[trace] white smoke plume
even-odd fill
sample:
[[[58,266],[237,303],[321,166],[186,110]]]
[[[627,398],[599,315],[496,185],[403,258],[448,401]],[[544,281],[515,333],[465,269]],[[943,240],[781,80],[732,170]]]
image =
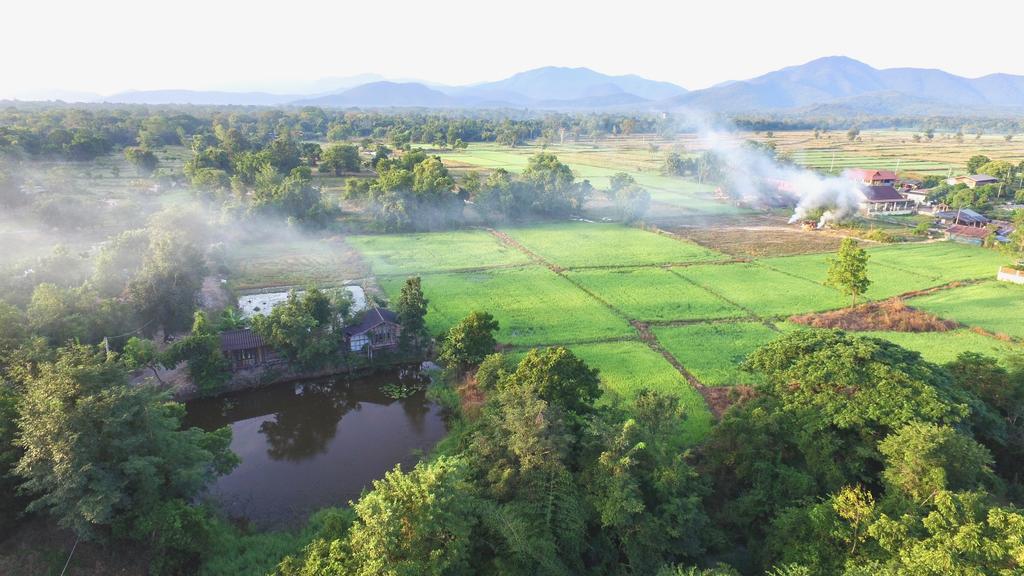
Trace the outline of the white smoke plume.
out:
[[[689,125],[696,128],[701,141],[716,155],[721,163],[727,193],[732,197],[745,203],[771,205],[781,200],[796,205],[790,223],[805,219],[810,213],[820,209],[825,210],[818,223],[820,228],[829,222],[842,219],[856,212],[864,197],[861,185],[853,179],[845,177],[825,176],[799,167],[780,164],[766,152],[748,145],[733,132],[713,127],[705,118],[688,111],[683,113]]]

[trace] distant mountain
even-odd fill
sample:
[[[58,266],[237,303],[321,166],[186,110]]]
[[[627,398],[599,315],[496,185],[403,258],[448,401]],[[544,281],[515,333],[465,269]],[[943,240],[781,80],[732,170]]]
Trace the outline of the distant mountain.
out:
[[[461,95],[487,93],[517,94],[534,101],[570,101],[605,96],[620,93],[628,93],[645,100],[662,100],[687,93],[684,88],[670,83],[649,80],[635,75],[613,76],[602,74],[587,68],[544,67],[516,74],[506,79],[456,89],[456,93]]]
[[[334,94],[311,98],[293,100],[291,104],[299,106],[352,107],[427,107],[431,108],[448,107],[456,107],[460,105],[459,100],[449,95],[419,83],[402,83],[382,81],[359,86]]]
[[[170,104],[275,106],[285,104],[295,99],[295,95],[282,95],[259,92],[196,91],[188,90],[150,90],[146,91],[130,91],[97,98],[98,102],[157,105]]]
[[[827,107],[880,114],[931,113],[925,110],[943,109],[955,112],[957,107],[964,106],[976,111],[1004,108],[1024,108],[1024,77],[1001,74],[969,79],[938,70],[910,68],[877,69],[856,60],[844,57],[826,57],[801,65],[784,68],[749,80],[732,82],[674,97],[659,103],[658,108],[688,107],[724,112],[777,111],[794,110],[812,107]]]
[[[609,76],[587,68],[545,67],[522,72],[501,80],[465,86],[444,86],[427,82],[386,80],[373,73],[347,77],[332,77],[304,83],[264,84],[275,90],[246,92],[171,90],[130,91],[103,97],[49,91],[48,96],[67,94],[67,100],[149,104],[163,104],[355,107],[489,108],[493,109],[662,111],[687,108],[728,113],[840,114],[845,115],[1024,114],[1024,76],[997,74],[971,79],[932,69],[904,68],[878,69],[848,57],[832,56],[777,70],[751,79],[722,82],[711,87],[690,92],[675,84],[650,80],[634,75]]]

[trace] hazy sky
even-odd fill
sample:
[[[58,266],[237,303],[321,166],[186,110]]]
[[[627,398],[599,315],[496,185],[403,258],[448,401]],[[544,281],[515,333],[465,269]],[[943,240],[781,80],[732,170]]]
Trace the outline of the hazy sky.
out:
[[[1009,2],[993,5],[943,0],[861,0],[856,2],[711,0],[702,2],[513,0],[504,2],[440,0],[287,1],[181,0],[5,0],[0,38],[0,98],[54,88],[107,94],[128,89],[184,88],[195,89],[291,89],[299,82],[371,72],[394,78],[418,78],[453,85],[498,79],[526,69],[548,65],[585,66],[610,74],[634,73],[696,89],[729,79],[741,79],[827,55],[847,55],[879,68],[902,66],[938,68],[970,77],[996,72],[1024,74],[1024,49],[1020,32],[1024,24],[1024,2]],[[972,6],[982,13],[968,14]]]

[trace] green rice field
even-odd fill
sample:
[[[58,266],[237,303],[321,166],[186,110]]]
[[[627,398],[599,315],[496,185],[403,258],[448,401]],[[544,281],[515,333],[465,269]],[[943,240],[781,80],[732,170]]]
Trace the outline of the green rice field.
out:
[[[657,327],[653,330],[660,343],[706,386],[723,386],[741,384],[752,384],[758,382],[757,375],[741,371],[739,367],[746,356],[762,345],[776,338],[779,334],[769,326],[756,322],[736,322]]]
[[[710,428],[712,420],[711,414],[699,393],[691,387],[675,368],[659,354],[641,342],[611,342],[571,346],[573,351],[591,366],[599,369],[602,383],[610,391],[626,400],[632,399],[640,390],[645,389],[674,394],[680,397],[686,415],[685,432],[688,440],[698,440],[705,435]]]
[[[551,263],[563,268],[615,266],[629,266],[700,262],[728,259],[725,255],[713,251],[691,242],[616,224],[603,224],[579,222],[569,222],[503,230],[521,244]]]
[[[674,268],[673,272],[746,309],[761,317],[776,317],[839,308],[847,304],[847,299],[835,290],[812,281],[780,272],[756,263],[739,263],[722,265],[702,265]]]
[[[714,294],[662,268],[634,268],[636,269],[584,270],[569,272],[568,277],[581,285],[631,318],[647,322],[733,318],[748,316],[744,310],[727,302]]]
[[[565,279],[542,267],[523,268],[455,274],[437,274],[424,278],[423,290],[429,302],[427,320],[429,330],[438,335],[474,310],[492,313],[501,325],[497,337],[500,343],[523,346],[557,344],[630,337],[633,333],[628,323]],[[404,280],[398,276],[381,279],[381,286],[392,301],[397,298]]]
[[[913,306],[969,326],[975,326],[994,333],[1007,335],[1019,339],[1024,339],[1024,286],[992,280],[978,284],[960,287],[911,299],[907,302]]]
[[[530,259],[521,252],[503,245],[497,238],[482,230],[414,234],[348,236],[347,242],[359,249],[368,261],[374,273],[381,275],[395,275],[424,274],[462,269],[472,269],[527,264]]]
[[[730,263],[727,256],[685,240],[616,224],[563,222],[502,230],[516,243],[553,266],[553,270],[533,261],[521,249],[506,245],[484,230],[436,233],[348,237],[346,241],[360,251],[390,300],[397,297],[406,274],[423,274],[423,289],[429,302],[427,320],[430,330],[437,335],[474,310],[491,312],[499,321],[498,341],[517,352],[533,346],[568,345],[601,372],[607,390],[628,399],[643,387],[680,394],[690,416],[686,433],[696,439],[707,431],[711,417],[700,395],[668,361],[643,340],[630,321],[646,324],[659,344],[705,386],[756,385],[758,377],[738,369],[744,358],[758,347],[792,329],[808,329],[782,321],[792,315],[837,309],[850,304],[846,296],[824,284],[829,254],[806,254]],[[991,277],[1006,258],[998,253],[952,242],[870,246],[869,275],[874,282],[866,297],[880,299],[959,281]],[[970,326],[1024,338],[1024,288],[990,281],[941,291],[909,300],[911,304]],[[978,351],[1008,361],[1024,350],[1024,346],[965,329],[923,334],[867,332],[920,352],[927,361],[947,362],[964,350]]]

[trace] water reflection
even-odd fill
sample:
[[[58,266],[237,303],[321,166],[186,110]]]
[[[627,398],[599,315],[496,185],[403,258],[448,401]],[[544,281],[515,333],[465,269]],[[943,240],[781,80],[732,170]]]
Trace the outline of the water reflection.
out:
[[[357,497],[363,488],[399,462],[407,469],[415,463],[417,453],[430,450],[446,433],[439,409],[427,401],[422,392],[402,400],[393,400],[380,391],[379,385],[394,374],[369,380],[319,379],[246,391],[212,399],[197,400],[188,405],[186,424],[211,429],[230,424],[233,431],[232,449],[243,459],[241,465],[229,475],[222,478],[211,488],[211,493],[231,515],[246,518],[263,528],[298,523],[308,513],[323,506],[342,504]]]

